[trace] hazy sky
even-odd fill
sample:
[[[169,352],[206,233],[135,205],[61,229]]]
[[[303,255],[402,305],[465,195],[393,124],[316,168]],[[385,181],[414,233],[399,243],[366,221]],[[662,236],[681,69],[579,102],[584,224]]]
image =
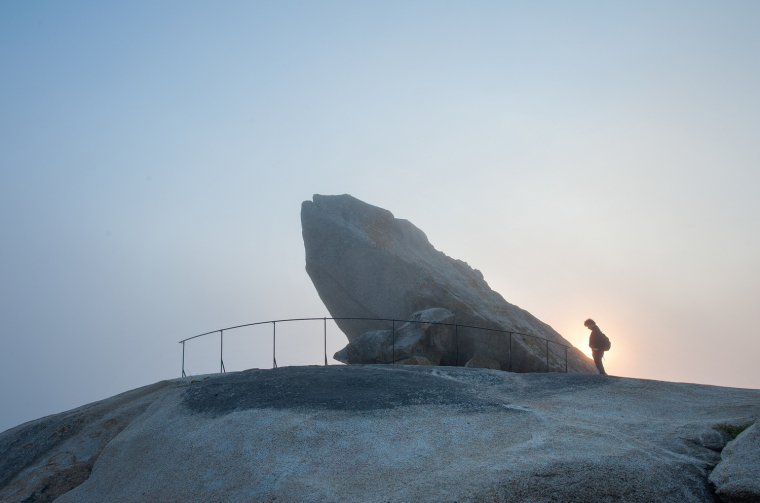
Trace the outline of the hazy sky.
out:
[[[613,342],[605,367],[614,375],[760,388],[760,233],[760,2],[464,2],[181,2],[1,2],[0,13],[0,429],[180,374],[182,338],[222,327],[269,319],[328,315],[305,271],[299,204],[314,194],[350,194],[417,224],[438,249],[481,270],[492,289],[554,327],[575,345],[587,349],[586,317],[593,317]],[[225,364],[230,371],[271,365],[271,326],[225,336]],[[322,363],[321,324],[278,328],[278,364]],[[189,374],[219,371],[217,338],[187,344]],[[346,339],[330,326],[329,354],[343,347]]]

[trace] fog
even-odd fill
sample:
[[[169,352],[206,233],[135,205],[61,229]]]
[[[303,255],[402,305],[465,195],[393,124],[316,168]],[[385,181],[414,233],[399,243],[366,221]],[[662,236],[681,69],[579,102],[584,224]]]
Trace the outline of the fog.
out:
[[[299,205],[314,194],[350,194],[418,225],[437,249],[482,271],[491,288],[556,329],[577,347],[588,350],[584,319],[592,316],[613,342],[604,367],[618,376],[758,388],[760,261],[760,94],[760,5],[756,2],[544,2],[370,2],[276,3],[133,2],[123,6],[74,1],[65,3],[0,3],[0,254],[0,430],[181,374],[182,339],[219,328],[272,319],[329,316],[305,271]],[[272,326],[266,325],[224,333],[224,358],[227,371],[272,366]],[[278,365],[324,364],[322,321],[277,326]],[[219,336],[213,335],[186,343],[186,370],[191,376],[219,371]],[[347,342],[332,323],[327,330],[328,358]]]

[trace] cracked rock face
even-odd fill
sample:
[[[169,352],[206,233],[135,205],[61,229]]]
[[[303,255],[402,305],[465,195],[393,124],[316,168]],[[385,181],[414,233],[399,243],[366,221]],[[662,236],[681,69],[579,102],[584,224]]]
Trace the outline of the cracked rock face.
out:
[[[458,324],[533,334],[558,344],[552,344],[535,338],[513,335],[511,342],[509,336],[498,332],[460,327],[458,333],[460,366],[477,355],[498,362],[501,369],[523,372],[565,371],[565,349],[560,344],[571,346],[561,335],[526,311],[505,301],[503,297],[489,287],[480,271],[435,249],[422,231],[406,220],[394,218],[391,212],[365,203],[349,195],[329,196],[315,195],[312,201],[304,201],[301,211],[302,230],[306,255],[306,269],[320,297],[333,317],[374,318],[409,320],[413,313],[435,308],[445,309],[452,312]],[[353,320],[335,320],[350,342],[368,332],[390,331],[391,322],[373,322]],[[593,362],[579,350],[571,347],[567,352],[567,366],[570,373],[598,373]]]
[[[760,502],[760,424],[756,420],[755,423],[739,434],[737,438],[728,443],[721,453],[721,461],[710,475],[709,479],[716,489],[716,494],[723,503],[753,503]]]
[[[716,502],[708,478],[727,439],[711,427],[717,423],[743,424],[760,414],[760,391],[577,374],[512,373],[475,368],[392,365],[350,365],[254,370],[164,382],[54,416],[31,422],[0,434],[0,501],[75,503],[178,501],[185,503],[316,502],[355,503],[432,502],[486,503],[602,502],[651,503]],[[69,423],[64,438],[48,438]]]

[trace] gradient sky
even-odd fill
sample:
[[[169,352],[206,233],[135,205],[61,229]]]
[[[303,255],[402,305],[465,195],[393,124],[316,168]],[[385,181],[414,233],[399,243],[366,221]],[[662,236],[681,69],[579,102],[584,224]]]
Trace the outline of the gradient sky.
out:
[[[189,2],[1,2],[0,16],[0,430],[179,374],[182,338],[222,327],[269,319],[328,315],[305,271],[299,204],[314,194],[350,194],[417,224],[436,248],[481,270],[492,288],[558,330],[576,346],[587,349],[586,317],[593,317],[613,342],[605,364],[612,375],[759,388],[760,260],[760,1],[706,2]],[[271,365],[271,327],[263,327],[225,336],[225,364],[230,371]],[[320,324],[277,329],[279,365],[322,362]],[[218,338],[187,344],[189,373],[218,372]],[[330,326],[330,355],[346,341]]]

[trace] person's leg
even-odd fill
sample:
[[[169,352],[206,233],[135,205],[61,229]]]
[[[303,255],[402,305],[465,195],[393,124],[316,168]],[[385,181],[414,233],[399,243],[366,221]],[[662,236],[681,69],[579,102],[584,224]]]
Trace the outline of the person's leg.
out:
[[[602,360],[604,352],[605,351],[592,351],[594,361],[598,370],[601,375],[607,375],[603,366]]]

